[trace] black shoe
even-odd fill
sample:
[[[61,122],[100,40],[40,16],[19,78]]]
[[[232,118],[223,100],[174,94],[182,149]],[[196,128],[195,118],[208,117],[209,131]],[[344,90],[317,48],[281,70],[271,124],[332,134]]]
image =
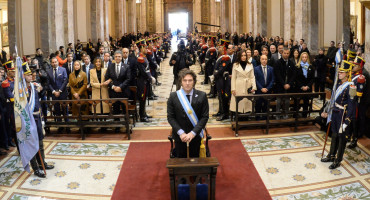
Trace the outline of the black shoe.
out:
[[[9,146],[14,147],[16,147],[16,145],[12,140],[10,143],[9,141]]]
[[[207,97],[210,98],[214,98],[217,97],[213,94],[211,94]]]
[[[201,82],[201,85],[208,85],[208,82]]]
[[[153,93],[153,97],[160,97],[158,95],[154,94]]]
[[[53,165],[49,165],[46,163],[44,163],[44,166],[46,170],[54,169],[54,166]],[[39,166],[39,169],[42,170],[43,170],[42,166]]]
[[[326,158],[322,158],[321,161],[322,162],[334,162],[334,158],[332,157],[324,157]]]
[[[198,75],[204,75],[204,72],[200,71],[202,72],[198,73]]]
[[[120,128],[118,126],[115,130],[115,133],[119,133],[120,132]]]
[[[156,85],[159,86],[162,84],[158,82],[157,81]]]
[[[335,169],[339,167],[341,165],[340,162],[335,162],[329,166],[329,169]]]
[[[357,147],[357,140],[353,140],[348,146],[348,148],[352,149],[356,147]]]
[[[61,128],[58,128],[58,133],[60,133],[58,134],[63,133],[64,128],[63,127],[59,127]]]
[[[152,122],[146,117],[142,118],[139,120],[142,122]]]
[[[146,115],[144,116],[147,118],[152,118],[152,116]]]
[[[220,121],[225,120],[230,118],[226,115],[221,115],[220,117],[215,120]]]
[[[222,115],[221,114],[219,111],[218,113],[212,115],[213,117],[217,117]]]
[[[150,100],[157,100],[157,98],[152,96],[152,97],[147,98]]]
[[[46,175],[40,170],[35,170],[34,173],[35,175],[41,178],[46,178]]]

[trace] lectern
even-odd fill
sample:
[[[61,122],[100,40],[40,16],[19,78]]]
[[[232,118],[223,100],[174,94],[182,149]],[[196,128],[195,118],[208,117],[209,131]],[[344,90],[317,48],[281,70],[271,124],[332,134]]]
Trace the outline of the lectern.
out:
[[[206,195],[208,200],[215,200],[215,188],[217,168],[219,165],[217,158],[213,157],[207,157],[205,158],[172,158],[168,160],[166,165],[169,170],[170,183],[171,193],[171,199],[173,200],[184,199],[179,196],[179,185],[184,185],[188,184],[189,194],[189,200],[196,200],[198,195],[197,196],[197,191],[208,190],[208,195]]]

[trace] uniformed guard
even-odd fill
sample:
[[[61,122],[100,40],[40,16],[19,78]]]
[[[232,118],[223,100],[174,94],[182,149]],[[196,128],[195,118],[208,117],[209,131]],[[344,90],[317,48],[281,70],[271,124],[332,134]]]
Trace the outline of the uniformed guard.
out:
[[[362,57],[356,56],[356,57],[353,62],[354,66],[352,70],[352,81],[356,87],[357,91],[355,98],[354,96],[355,112],[355,116],[351,123],[349,127],[349,131],[352,136],[352,140],[350,144],[349,143],[348,148],[355,148],[357,145],[358,138],[362,137],[359,133],[360,121],[359,117],[366,113],[366,108],[360,109],[361,99],[363,95],[363,91],[365,87],[366,81],[365,77],[362,73],[363,68],[365,63],[365,61]],[[365,123],[361,125],[365,126]]]
[[[222,52],[218,51],[221,56],[220,55],[216,62],[215,69],[213,74],[215,79],[215,88],[216,86],[219,102],[219,111],[217,121],[219,121],[224,120],[229,118],[229,102],[231,91],[231,80],[229,74],[230,76],[232,69],[232,65],[231,58],[230,56],[226,54],[225,49],[228,45],[230,42],[226,40],[221,39],[220,42],[222,50],[223,48]]]
[[[47,169],[53,169],[54,167],[53,165],[49,165],[45,162],[45,158],[43,140],[44,136],[43,135],[41,119],[40,113],[41,107],[38,94],[42,89],[41,85],[35,82],[32,82],[32,73],[27,63],[22,63],[22,67],[24,71],[24,76],[28,90],[27,97],[28,102],[33,102],[32,105],[34,105],[33,114],[33,115],[37,128],[39,143],[39,150],[40,154],[38,153],[31,159],[30,163],[35,175],[42,178],[44,178],[47,176],[40,170],[42,169],[42,165]],[[33,99],[30,98],[32,97]],[[41,154],[41,159],[40,157]]]
[[[347,128],[350,124],[353,119],[355,106],[354,102],[354,98],[356,95],[356,89],[350,79],[351,69],[352,71],[353,64],[349,62],[344,60],[341,65],[339,69],[338,76],[339,82],[334,96],[331,97],[331,101],[334,103],[331,116],[328,116],[328,112],[324,112],[320,115],[325,118],[329,117],[331,121],[332,139],[329,153],[326,157],[321,159],[321,162],[333,162],[329,167],[329,169],[334,169],[340,166],[341,161],[342,161],[347,141],[349,137]]]
[[[3,89],[4,95],[7,100],[6,106],[7,114],[6,112],[5,127],[9,127],[7,133],[6,139],[8,143],[8,145],[14,147],[17,145],[16,142],[16,131],[14,113],[14,93],[13,95],[14,88],[15,68],[12,60],[7,62],[3,64],[7,70],[7,78],[3,81],[1,85]],[[13,141],[14,138],[14,143]]]
[[[147,48],[141,48],[141,52],[137,60],[137,92],[139,103],[139,109],[140,121],[143,122],[150,122],[150,121],[146,112],[145,105],[146,107],[145,103],[147,98],[147,90],[151,87],[150,83],[155,83],[155,79],[151,76],[149,65],[149,62],[146,56],[147,52]]]
[[[218,57],[218,52],[216,48],[215,47],[215,37],[210,37],[208,41],[208,47],[209,47],[206,53],[205,62],[205,71],[204,84],[208,84],[209,81],[211,77],[209,76],[213,75],[213,74],[215,67],[216,62]],[[211,89],[209,94],[209,98],[215,98],[216,96],[216,91],[214,81],[210,81],[211,85]]]
[[[200,46],[199,59],[201,70],[202,71],[198,74],[201,75],[205,74],[205,61],[206,53],[209,47],[208,48],[207,42],[207,38],[206,36],[202,36],[203,40],[203,42],[198,46]],[[205,81],[206,81],[206,77],[204,81],[203,84],[208,84]]]

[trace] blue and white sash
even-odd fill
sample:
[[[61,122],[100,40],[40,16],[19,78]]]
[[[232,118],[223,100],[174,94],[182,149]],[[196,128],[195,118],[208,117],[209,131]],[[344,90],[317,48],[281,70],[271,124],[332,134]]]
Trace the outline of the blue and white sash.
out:
[[[335,96],[335,101],[339,96],[344,90],[348,85],[353,85],[353,82],[348,82],[348,81],[344,83],[337,88]]]
[[[186,113],[193,126],[195,127],[199,120],[198,119],[195,112],[194,111],[190,103],[186,97],[185,91],[184,91],[182,87],[180,90],[176,91],[178,97],[182,106]],[[200,134],[201,138],[205,137],[204,136],[203,129]]]
[[[360,75],[358,75],[353,78],[352,79],[353,83],[357,78],[359,78]]]
[[[35,102],[35,91],[33,83],[30,83],[31,89],[28,93],[29,93],[31,94],[29,102],[28,101],[29,105],[30,113],[33,113],[34,112]]]

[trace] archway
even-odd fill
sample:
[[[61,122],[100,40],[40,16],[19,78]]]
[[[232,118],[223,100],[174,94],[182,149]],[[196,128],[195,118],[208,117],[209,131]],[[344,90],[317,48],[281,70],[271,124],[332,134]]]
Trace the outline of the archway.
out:
[[[170,32],[175,35],[176,35],[177,32],[184,33],[186,33],[187,32],[189,27],[188,20],[189,16],[188,12],[177,12],[175,13],[168,13],[168,29],[172,31]]]

